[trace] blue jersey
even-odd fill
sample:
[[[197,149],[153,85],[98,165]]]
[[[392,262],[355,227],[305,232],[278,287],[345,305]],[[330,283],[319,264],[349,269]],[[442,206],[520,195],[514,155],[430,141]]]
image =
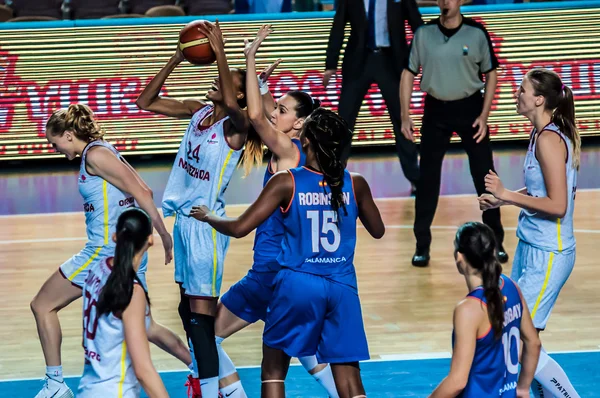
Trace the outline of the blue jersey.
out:
[[[256,233],[253,250],[254,250],[254,263],[252,268],[256,271],[262,272],[273,271],[278,271],[280,267],[277,261],[277,257],[281,251],[281,243],[283,239],[284,231],[283,220],[281,211],[279,209],[266,220],[257,228]],[[299,161],[297,166],[304,166],[306,156],[301,147],[301,143],[299,139],[293,139],[292,142],[296,145],[299,152]],[[270,161],[265,171],[263,183],[263,188],[274,174],[271,168],[271,163]]]
[[[565,144],[567,150],[566,169],[567,197],[567,208],[564,218],[551,217],[537,212],[533,212],[523,209],[519,216],[517,235],[519,239],[535,247],[548,252],[555,252],[568,251],[574,248],[576,243],[573,231],[573,222],[574,204],[577,181],[577,170],[574,166],[573,157],[573,147],[570,139],[563,134],[555,124],[551,123],[543,129],[553,131],[561,137]],[[524,177],[527,194],[534,197],[548,197],[543,172],[536,156],[537,130],[532,131],[529,147],[524,164]]]
[[[523,305],[515,283],[505,275],[501,275],[500,282],[500,287],[504,300],[504,325],[501,338],[497,339],[491,327],[485,335],[477,338],[476,348],[466,387],[458,397],[466,398],[493,397],[511,398],[516,396],[516,391],[519,367],[519,357],[520,329]],[[483,287],[478,287],[468,294],[466,298],[480,301],[484,305],[488,306]]]
[[[322,174],[306,167],[288,170],[293,179],[294,191],[292,199],[287,209],[282,210],[283,214],[284,235],[282,243],[282,250],[277,259],[281,267],[324,277],[331,280],[357,289],[356,275],[353,263],[356,241],[356,220],[358,216],[358,209],[354,193],[352,177],[348,171],[344,171],[343,188],[343,195],[346,213],[342,208],[336,213],[332,208],[330,203],[331,191],[325,182]]]

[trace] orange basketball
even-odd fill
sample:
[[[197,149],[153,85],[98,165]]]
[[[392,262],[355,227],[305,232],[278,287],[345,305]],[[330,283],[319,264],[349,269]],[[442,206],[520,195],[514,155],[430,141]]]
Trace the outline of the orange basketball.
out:
[[[205,21],[201,20],[196,20],[186,25],[180,33],[179,42],[179,47],[187,61],[196,65],[206,65],[211,64],[216,60],[216,56],[211,47],[208,38],[198,30],[198,26]]]

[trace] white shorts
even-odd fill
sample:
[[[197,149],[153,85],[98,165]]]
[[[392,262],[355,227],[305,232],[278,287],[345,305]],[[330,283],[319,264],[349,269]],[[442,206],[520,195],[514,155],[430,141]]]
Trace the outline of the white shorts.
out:
[[[574,267],[576,257],[574,248],[566,252],[548,252],[534,247],[520,240],[514,256],[511,277],[519,286],[526,301],[535,327],[544,330],[560,291],[570,275]]]
[[[229,237],[216,232],[209,224],[199,221],[193,218],[177,214],[173,232],[175,269],[175,281],[180,284],[187,296],[192,297],[219,297],[222,280],[225,256],[229,246]]]
[[[59,267],[59,271],[65,279],[69,280],[75,287],[83,288],[84,283],[88,273],[87,270],[96,265],[103,259],[109,257],[114,256],[115,245],[94,246],[88,243],[83,249],[68,260]],[[148,259],[148,255],[146,252],[139,267],[137,274],[145,290],[147,291],[146,274]]]

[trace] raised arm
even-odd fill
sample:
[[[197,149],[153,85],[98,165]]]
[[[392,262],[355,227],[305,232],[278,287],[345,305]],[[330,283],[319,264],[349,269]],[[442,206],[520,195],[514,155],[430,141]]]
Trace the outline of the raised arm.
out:
[[[193,207],[189,215],[200,221],[206,222],[212,226],[217,231],[222,234],[239,238],[246,236],[268,218],[278,207],[287,208],[292,198],[294,190],[293,180],[288,171],[283,171],[274,175],[268,182],[255,202],[241,215],[237,218],[230,219],[219,217],[211,213],[209,209],[205,206],[201,206]]]
[[[285,160],[290,160],[297,164],[299,154],[296,147],[289,136],[282,132],[277,130],[267,118],[266,113],[263,107],[258,81],[256,77],[256,54],[261,44],[272,31],[271,25],[263,25],[252,42],[246,41],[244,52],[246,59],[247,72],[246,79],[246,83],[248,110],[248,116],[252,125],[265,145],[269,148],[278,159]]]
[[[146,336],[145,318],[147,301],[143,288],[139,284],[134,284],[134,286],[131,302],[122,314],[126,347],[131,359],[134,371],[136,376],[149,398],[168,398],[169,396],[163,383],[161,378],[152,363],[147,335]]]
[[[379,210],[374,201],[368,184],[362,175],[356,173],[352,173],[352,179],[354,186],[354,191],[358,206],[360,220],[367,230],[374,238],[379,239],[385,234],[385,226],[381,217]]]
[[[234,135],[241,134],[245,136],[249,127],[249,122],[246,113],[240,108],[235,87],[225,52],[223,36],[219,24],[218,19],[215,24],[206,21],[199,26],[199,30],[206,35],[216,56],[219,78],[220,89],[222,93],[225,110],[234,128],[232,131],[226,131],[226,135]]]
[[[96,147],[89,150],[86,157],[86,166],[89,172],[102,178],[120,190],[132,195],[141,208],[149,214],[152,220],[154,227],[160,235],[165,253],[165,264],[169,264],[172,259],[172,252],[173,244],[172,239],[166,228],[154,202],[152,192],[148,186],[140,182],[141,178],[125,163],[119,160],[109,149],[102,147]]]
[[[167,63],[153,79],[149,83],[138,97],[135,104],[141,109],[149,111],[167,116],[181,118],[191,118],[191,116],[206,104],[198,100],[187,99],[182,101],[171,98],[159,96],[160,91],[166,80],[172,72],[184,59],[183,55],[178,47],[175,54],[171,57]]]
[[[479,302],[474,300],[466,299],[457,305],[454,314],[454,321],[455,340],[451,363],[450,371],[448,375],[431,394],[429,398],[445,398],[456,397],[463,391],[467,384],[469,375],[475,352],[476,346],[478,323],[479,325],[482,312]]]

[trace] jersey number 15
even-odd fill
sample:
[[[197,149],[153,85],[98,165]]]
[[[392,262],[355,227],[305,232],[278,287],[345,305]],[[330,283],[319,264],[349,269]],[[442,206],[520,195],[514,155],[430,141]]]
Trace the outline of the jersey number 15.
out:
[[[311,222],[311,232],[312,252],[317,253],[321,251],[321,248],[328,252],[335,252],[339,247],[341,240],[340,232],[337,224],[337,212],[330,210],[326,210],[321,212],[316,210],[307,211],[307,217]],[[331,243],[328,236],[331,231],[334,240]],[[322,212],[322,224],[320,219],[321,214]]]

